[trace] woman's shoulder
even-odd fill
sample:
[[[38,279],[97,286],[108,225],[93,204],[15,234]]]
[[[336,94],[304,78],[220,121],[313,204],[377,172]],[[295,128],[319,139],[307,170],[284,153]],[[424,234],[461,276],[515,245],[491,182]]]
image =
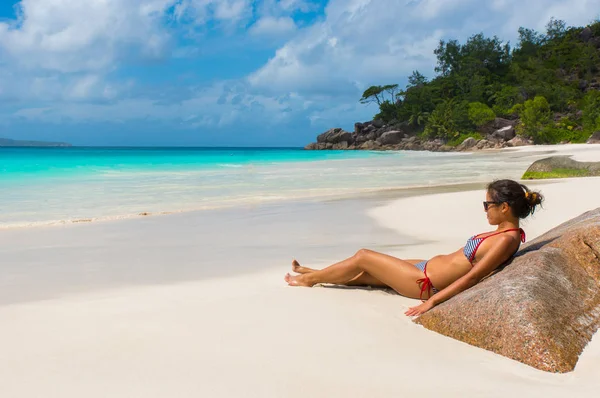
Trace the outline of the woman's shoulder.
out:
[[[508,236],[512,238],[513,237],[517,237],[521,236],[524,232],[522,228],[510,228],[510,229],[491,231],[481,233],[477,235],[476,236],[476,237],[481,238],[486,238],[494,236],[503,237]]]

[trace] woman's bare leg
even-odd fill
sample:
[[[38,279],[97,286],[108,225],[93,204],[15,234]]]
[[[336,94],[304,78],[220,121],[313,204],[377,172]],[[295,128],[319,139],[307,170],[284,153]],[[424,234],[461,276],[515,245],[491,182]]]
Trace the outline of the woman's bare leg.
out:
[[[362,286],[383,287],[390,287],[379,280],[366,272],[362,271],[364,272],[344,285],[349,286]]]
[[[297,276],[286,275],[285,279],[291,286],[312,286],[318,283],[347,284],[352,282],[357,283],[360,277],[367,278],[371,277],[370,281],[380,281],[382,285],[391,287],[399,293],[405,296],[419,298],[420,290],[417,280],[423,278],[424,274],[410,262],[380,253],[365,249],[361,249],[354,256],[321,270],[302,274]],[[366,273],[369,277],[363,277]]]
[[[364,271],[360,275],[344,284],[350,286],[365,286],[386,287],[390,287],[371,275]],[[320,271],[319,270],[300,265],[297,260],[294,259],[292,263],[292,270],[297,273],[303,274]],[[414,259],[403,260],[413,265],[424,260]]]
[[[346,283],[345,285],[352,286],[366,286],[389,287],[383,283],[366,272],[363,271],[360,275]],[[303,266],[298,263],[297,260],[293,260],[292,265],[292,270],[297,273],[304,274],[320,271],[318,270]]]

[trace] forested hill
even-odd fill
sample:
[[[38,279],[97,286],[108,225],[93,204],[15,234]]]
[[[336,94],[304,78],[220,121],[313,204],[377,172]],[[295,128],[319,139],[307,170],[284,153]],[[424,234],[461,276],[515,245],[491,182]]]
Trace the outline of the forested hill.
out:
[[[547,25],[544,33],[520,27],[518,41],[514,48],[497,37],[488,38],[481,34],[472,35],[464,44],[455,40],[441,41],[434,52],[437,57],[436,75],[431,81],[416,70],[409,78],[407,87],[403,90],[396,84],[371,87],[364,92],[361,103],[376,102],[381,110],[374,118],[387,122],[406,122],[425,138],[457,142],[469,136],[478,137],[477,129],[497,117],[519,120],[516,126],[517,133],[538,143],[583,142],[595,131],[600,130],[600,20],[585,27],[567,27],[563,21],[552,19]]]

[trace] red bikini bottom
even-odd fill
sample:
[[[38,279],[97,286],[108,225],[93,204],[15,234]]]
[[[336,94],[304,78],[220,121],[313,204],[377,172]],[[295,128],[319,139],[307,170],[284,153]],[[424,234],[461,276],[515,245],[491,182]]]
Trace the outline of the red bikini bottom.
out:
[[[440,292],[433,285],[426,272],[426,266],[428,261],[422,261],[414,265],[419,269],[424,272],[426,278],[417,279],[417,283],[421,285],[420,289],[421,289],[419,298],[423,301],[422,296],[426,290],[430,296],[434,294]]]

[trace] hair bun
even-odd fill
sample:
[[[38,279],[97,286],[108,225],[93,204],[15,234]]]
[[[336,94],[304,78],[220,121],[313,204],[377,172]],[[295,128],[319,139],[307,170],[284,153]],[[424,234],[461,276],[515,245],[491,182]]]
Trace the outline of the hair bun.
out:
[[[542,195],[536,192],[525,191],[525,198],[528,204],[532,207],[533,207],[540,204],[541,203],[543,199]]]

